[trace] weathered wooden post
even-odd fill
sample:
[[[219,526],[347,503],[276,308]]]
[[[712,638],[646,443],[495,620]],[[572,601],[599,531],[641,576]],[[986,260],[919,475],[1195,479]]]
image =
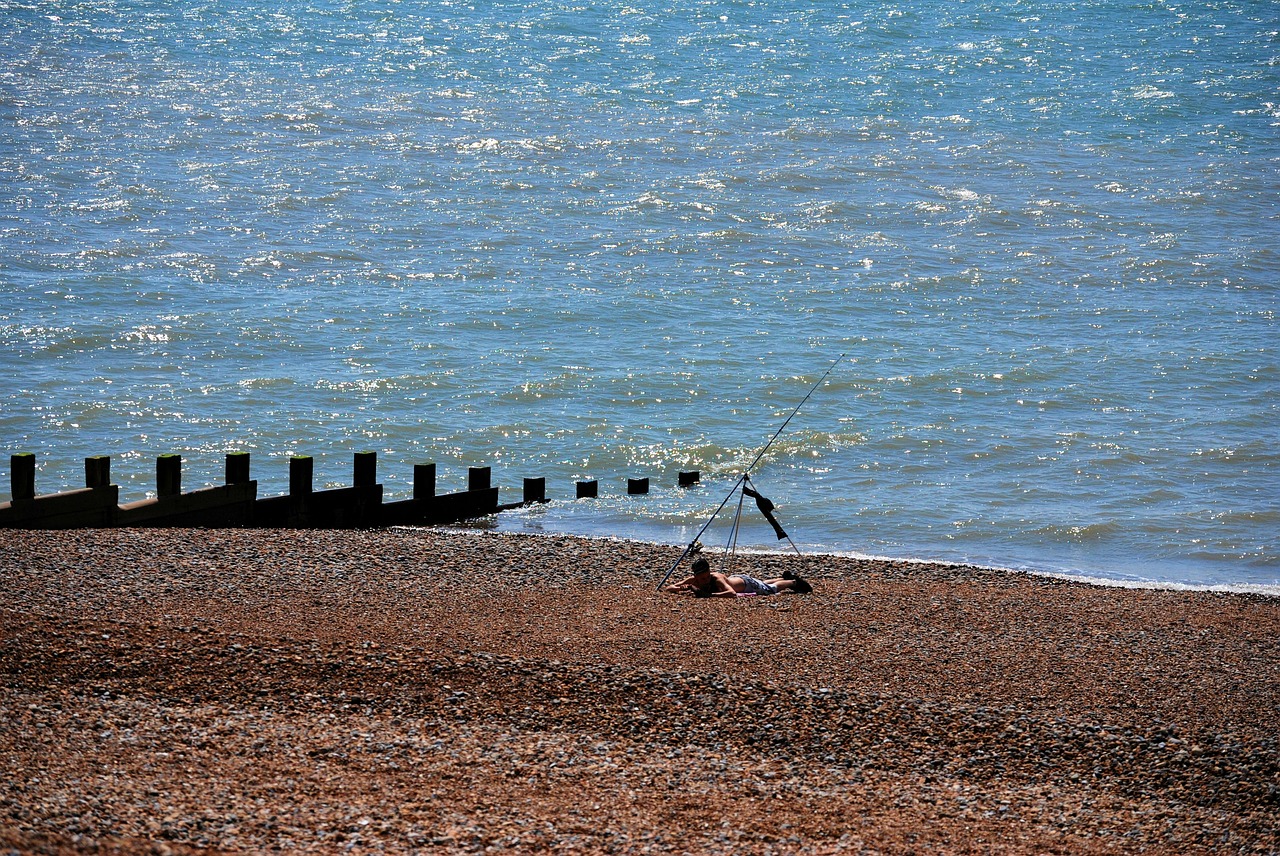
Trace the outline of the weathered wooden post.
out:
[[[541,503],[546,502],[546,481],[545,477],[532,478],[526,477],[523,481],[523,502],[527,504],[530,503]]]
[[[110,456],[93,456],[85,458],[85,480],[86,488],[104,488],[110,486]]]
[[[304,496],[313,493],[313,457],[304,455],[295,455],[290,457],[289,492],[291,496]]]
[[[436,489],[436,464],[432,463],[414,465],[413,478],[413,499],[418,500],[431,499],[435,497]]]
[[[181,456],[177,454],[165,454],[157,457],[156,467],[157,493],[158,498],[177,496],[181,493]]]
[[[33,453],[20,453],[11,455],[11,494],[14,501],[34,499],[35,493],[35,468],[36,458]]]
[[[245,484],[251,481],[250,474],[250,452],[233,452],[226,455],[225,481],[227,485]]]
[[[491,471],[491,467],[470,467],[468,471],[468,491],[475,491],[490,490]]]
[[[354,463],[353,486],[358,487],[368,487],[376,484],[376,466],[377,456],[376,452],[356,452],[354,456]]]
[[[690,487],[699,483],[700,479],[700,471],[689,471],[691,472],[680,471],[678,474],[678,483],[680,487]]]
[[[587,481],[580,481],[576,482],[576,494],[577,498],[596,498],[598,495],[598,480],[589,480]]]
[[[641,478],[628,479],[628,495],[640,495],[649,493],[649,479],[645,477]]]

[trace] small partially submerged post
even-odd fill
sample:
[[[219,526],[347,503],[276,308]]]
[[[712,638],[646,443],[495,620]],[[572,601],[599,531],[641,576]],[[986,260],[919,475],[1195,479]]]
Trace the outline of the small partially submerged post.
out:
[[[468,471],[468,491],[482,491],[490,489],[491,471],[491,467],[470,467]]]
[[[638,478],[628,479],[628,495],[641,495],[649,493],[649,479],[646,477]]]
[[[545,477],[539,477],[535,478],[527,477],[523,479],[523,502],[527,504],[532,503],[541,503],[546,502],[546,481]]]
[[[681,470],[678,474],[678,485],[681,487],[690,487],[699,483],[700,479],[700,471],[685,472]]]
[[[583,498],[596,498],[598,495],[598,480],[590,480],[576,482],[576,497],[580,499]]]

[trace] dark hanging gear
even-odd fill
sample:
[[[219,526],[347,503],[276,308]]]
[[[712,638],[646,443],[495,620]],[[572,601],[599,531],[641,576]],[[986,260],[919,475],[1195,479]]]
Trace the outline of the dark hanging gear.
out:
[[[745,495],[754,499],[757,507],[775,531],[778,541],[788,538],[787,534],[777,520],[773,513],[775,506],[770,500],[748,486],[744,483],[742,490]]]

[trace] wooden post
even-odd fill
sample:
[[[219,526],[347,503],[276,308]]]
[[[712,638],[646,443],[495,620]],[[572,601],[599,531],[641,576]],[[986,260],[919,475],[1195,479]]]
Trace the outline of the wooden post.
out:
[[[110,485],[110,456],[93,456],[85,458],[85,475],[87,488],[103,488]]]
[[[242,484],[250,482],[250,452],[234,452],[226,454],[226,475],[225,479],[227,484]]]
[[[376,466],[377,456],[376,452],[356,452],[354,456],[354,466],[353,485],[359,487],[374,486],[376,482]]]
[[[546,501],[546,480],[544,476],[537,478],[524,478],[523,483],[523,501],[526,503],[541,503]]]
[[[576,494],[577,498],[596,498],[598,495],[598,480],[590,480],[576,482]]]
[[[296,455],[290,457],[289,490],[290,495],[299,496],[313,493],[313,457],[304,455]]]
[[[165,454],[157,457],[156,468],[157,497],[178,496],[181,492],[181,456],[177,454]]]
[[[470,467],[468,473],[468,491],[480,491],[490,489],[491,467]]]
[[[640,495],[649,493],[649,480],[646,476],[645,478],[628,479],[628,495]]]
[[[16,501],[20,500],[33,499],[35,495],[35,467],[36,459],[34,453],[20,453],[11,455],[11,489],[12,499]]]
[[[678,483],[680,487],[690,487],[699,483],[700,479],[700,471],[694,471],[688,472],[682,471],[678,475]]]
[[[436,463],[426,463],[414,465],[413,482],[413,499],[418,500],[434,498],[436,490]]]

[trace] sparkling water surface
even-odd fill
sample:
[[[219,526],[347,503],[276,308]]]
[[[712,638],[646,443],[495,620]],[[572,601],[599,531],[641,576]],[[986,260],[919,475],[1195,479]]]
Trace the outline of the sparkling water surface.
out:
[[[318,486],[349,484],[353,451],[376,450],[388,498],[409,496],[413,463],[436,461],[442,490],[463,489],[468,466],[490,465],[507,501],[519,499],[522,476],[546,476],[551,504],[501,515],[497,527],[688,542],[758,450],[836,358],[846,355],[752,473],[801,550],[957,561],[1159,584],[1280,586],[1280,452],[1276,307],[1280,278],[1280,31],[1271,2],[993,2],[624,4],[340,2],[0,2],[0,437],[10,452],[36,452],[41,493],[81,486],[84,456],[109,454],[126,502],[154,490],[154,455],[182,453],[186,488],[221,482],[226,451],[252,451],[260,496],[287,491],[287,456],[315,455]],[[739,545],[789,549],[753,510],[745,510]],[[574,501],[574,480],[599,478],[601,499]],[[649,496],[625,496],[627,477],[651,477]],[[677,470],[701,470],[700,488],[676,489]]]

